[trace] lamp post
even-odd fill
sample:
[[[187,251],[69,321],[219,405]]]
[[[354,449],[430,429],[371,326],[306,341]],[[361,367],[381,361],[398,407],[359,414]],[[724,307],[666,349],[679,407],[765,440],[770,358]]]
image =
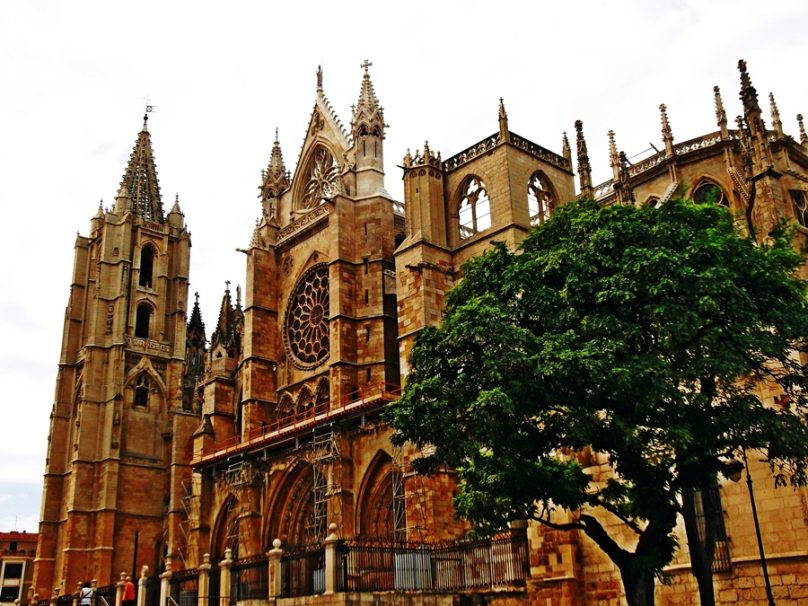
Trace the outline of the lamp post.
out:
[[[751,508],[763,575],[768,602],[769,606],[775,606],[775,602],[769,578],[766,558],[765,554],[757,511],[753,488],[753,483],[750,473],[745,447],[742,450],[743,463],[734,459],[725,463],[726,474],[732,481],[737,482],[741,479],[741,471],[744,467],[746,471],[746,482],[750,498]]]

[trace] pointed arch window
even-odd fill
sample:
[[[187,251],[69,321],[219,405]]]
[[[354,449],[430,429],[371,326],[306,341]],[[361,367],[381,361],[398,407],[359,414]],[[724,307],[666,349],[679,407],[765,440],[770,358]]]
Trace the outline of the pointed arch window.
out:
[[[150,387],[148,375],[144,373],[138,376],[135,385],[133,405],[139,407],[148,407]]]
[[[483,181],[479,177],[471,176],[466,180],[462,189],[462,197],[458,208],[459,218],[459,233],[460,239],[465,239],[491,227],[490,201]]]
[[[154,263],[154,249],[150,246],[146,245],[141,248],[140,263],[139,286],[147,288],[152,288]]]
[[[796,218],[799,224],[804,227],[808,227],[808,196],[803,190],[792,190],[790,192]]]
[[[145,338],[149,338],[150,330],[150,324],[152,312],[151,307],[145,303],[141,303],[137,308],[136,312],[135,333],[135,337]]]
[[[722,188],[712,181],[705,179],[699,183],[693,191],[692,197],[695,202],[703,204],[706,203],[714,203],[722,206],[729,207],[729,202]]]
[[[557,200],[552,187],[544,174],[539,171],[533,174],[529,181],[527,191],[529,218],[531,226],[540,225],[546,222],[552,212],[555,208]]]

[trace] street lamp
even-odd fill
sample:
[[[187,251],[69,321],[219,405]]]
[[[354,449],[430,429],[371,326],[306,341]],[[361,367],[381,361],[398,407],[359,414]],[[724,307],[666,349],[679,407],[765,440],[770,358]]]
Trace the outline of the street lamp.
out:
[[[745,467],[746,473],[746,482],[750,498],[751,509],[754,523],[760,558],[769,606],[775,606],[775,602],[769,578],[766,558],[762,538],[750,472],[745,447],[742,451],[743,462],[733,459],[727,461],[724,465],[724,475],[734,482],[740,481],[741,477],[741,472]]]

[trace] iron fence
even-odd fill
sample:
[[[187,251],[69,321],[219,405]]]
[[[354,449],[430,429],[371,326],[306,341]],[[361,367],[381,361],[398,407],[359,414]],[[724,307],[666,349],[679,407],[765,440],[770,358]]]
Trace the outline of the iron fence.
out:
[[[115,585],[108,585],[106,586],[95,588],[94,594],[96,606],[115,606],[116,600],[116,594],[117,590]]]
[[[325,549],[321,545],[311,547],[303,547],[285,552],[281,559],[281,597],[292,597],[312,595],[324,593],[325,589]]]
[[[208,604],[210,606],[220,606],[221,570],[217,565],[212,565],[210,570]]]
[[[57,606],[71,606],[73,602],[73,595],[68,593],[67,595],[59,596],[56,601]]]
[[[181,606],[197,606],[199,587],[199,569],[187,569],[172,573],[169,584],[169,595],[174,604]]]
[[[454,591],[519,585],[523,585],[529,573],[528,547],[526,533],[513,533],[488,539],[429,545],[384,544],[353,540],[344,542],[338,547],[338,560],[337,591],[373,591],[402,590]]]
[[[231,602],[250,599],[267,599],[269,577],[268,572],[268,557],[264,554],[236,560],[231,567],[232,574],[231,578],[232,582]]]

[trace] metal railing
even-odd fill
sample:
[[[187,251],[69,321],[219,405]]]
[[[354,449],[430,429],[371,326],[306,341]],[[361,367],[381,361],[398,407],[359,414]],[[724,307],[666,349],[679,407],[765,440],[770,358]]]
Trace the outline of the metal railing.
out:
[[[268,595],[268,587],[269,577],[268,560],[266,555],[262,554],[237,560],[231,566],[231,601],[238,601],[250,599],[266,599]]]
[[[324,593],[325,589],[325,548],[321,546],[313,546],[311,547],[302,547],[284,553],[281,559],[281,597],[292,597],[312,595]]]
[[[523,585],[529,573],[527,536],[523,533],[515,533],[477,541],[462,541],[433,545],[380,544],[354,540],[341,543],[337,555],[339,570],[336,583],[337,591],[366,591],[411,590],[450,591]]]
[[[197,606],[199,587],[199,569],[187,569],[181,571],[173,572],[169,582],[169,597],[175,606]]]

